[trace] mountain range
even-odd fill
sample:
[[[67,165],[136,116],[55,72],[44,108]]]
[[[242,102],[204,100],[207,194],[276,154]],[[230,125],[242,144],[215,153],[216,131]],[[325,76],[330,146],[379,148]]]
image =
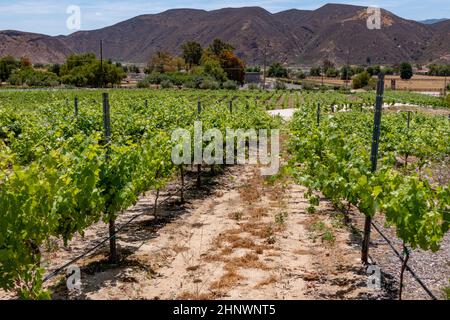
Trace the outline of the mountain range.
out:
[[[146,14],[97,30],[76,32],[67,36],[51,36],[10,30],[0,31],[0,56],[11,55],[17,57],[27,56],[35,63],[62,63],[70,53],[94,52],[99,55],[99,43],[103,39],[104,58],[127,63],[145,63],[157,50],[165,50],[179,55],[181,45],[187,41],[196,41],[206,46],[216,37],[235,46],[237,55],[244,59],[248,65],[262,64],[266,50],[268,62],[279,61],[288,64],[313,65],[326,58],[340,65],[347,62],[355,64],[366,63],[369,57],[372,63],[386,64],[407,61],[422,63],[450,61],[450,19],[427,24],[401,18],[381,8],[381,29],[369,30],[366,23],[368,16],[366,7],[336,4],[328,4],[315,10],[301,10],[293,9],[273,14],[260,7],[227,8],[210,11],[191,9],[175,9],[156,14]]]

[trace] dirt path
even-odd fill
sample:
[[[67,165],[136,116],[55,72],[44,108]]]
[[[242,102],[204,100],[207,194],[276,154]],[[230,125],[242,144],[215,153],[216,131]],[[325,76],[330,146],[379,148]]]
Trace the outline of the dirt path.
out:
[[[293,116],[293,114],[298,110],[296,109],[288,108],[290,109],[279,109],[271,110],[267,111],[270,115],[275,116],[279,115],[280,116],[285,120],[287,121],[291,119]]]
[[[208,197],[193,200],[184,208],[185,212],[147,238],[132,233],[139,230],[142,234],[142,226],[151,223],[152,219],[142,220],[119,237],[120,250],[128,255],[117,267],[105,264],[106,250],[88,258],[80,263],[82,271],[82,292],[77,298],[88,299],[306,299],[304,280],[298,276],[311,267],[309,256],[297,253],[307,251],[308,236],[300,223],[305,217],[301,215],[296,216],[288,214],[289,208],[284,192],[279,184],[267,185],[256,168],[238,166],[229,170]],[[68,298],[64,278],[53,287],[55,298]],[[152,202],[143,198],[135,210],[142,210],[142,202]]]
[[[284,109],[285,102],[288,96],[288,94],[281,94],[276,102],[275,107],[275,109]]]
[[[309,203],[304,197],[305,188],[295,184],[286,176],[266,179],[261,176],[258,168],[254,166],[234,166],[226,170],[222,175],[205,178],[203,187],[200,191],[193,188],[186,193],[187,203],[182,206],[176,202],[161,207],[158,214],[159,219],[155,219],[149,214],[139,218],[119,235],[118,239],[122,260],[116,265],[107,264],[107,247],[79,262],[82,276],[82,289],[78,294],[68,293],[63,274],[53,281],[51,287],[55,299],[298,299],[348,299],[381,297],[381,292],[372,292],[366,288],[366,275],[359,261],[359,248],[351,240],[351,234],[344,226],[337,226],[340,220],[332,214],[331,206],[325,199],[321,204],[318,214],[307,214]],[[88,230],[88,238],[74,240],[68,248],[56,250],[50,265],[60,265],[89,241],[92,245],[93,239],[89,237],[101,231]],[[151,194],[143,197],[135,207],[123,214],[129,217],[147,211],[154,199]],[[195,174],[189,178],[195,181]],[[329,231],[331,238],[325,236]]]

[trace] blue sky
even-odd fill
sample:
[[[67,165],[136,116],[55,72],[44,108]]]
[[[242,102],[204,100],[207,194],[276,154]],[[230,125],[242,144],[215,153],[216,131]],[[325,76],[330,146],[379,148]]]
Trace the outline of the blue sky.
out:
[[[69,15],[65,12],[70,5],[78,5],[81,9],[81,30],[90,30],[105,27],[141,14],[156,13],[173,8],[193,8],[211,10],[226,7],[259,6],[273,12],[277,12],[292,8],[303,9],[315,9],[329,2],[362,5],[375,5],[386,9],[402,17],[417,20],[422,20],[432,18],[450,18],[450,5],[449,0],[392,0],[346,1],[332,0],[328,1],[300,0],[296,1],[282,0],[261,0],[257,1],[251,0],[233,0],[223,1],[215,0],[203,1],[193,0],[189,1],[171,0],[158,0],[154,1],[144,0],[125,1],[115,0],[61,0],[57,1],[45,0],[36,1],[26,0],[7,1],[0,0],[0,30],[10,29],[55,35],[72,33],[65,25]]]

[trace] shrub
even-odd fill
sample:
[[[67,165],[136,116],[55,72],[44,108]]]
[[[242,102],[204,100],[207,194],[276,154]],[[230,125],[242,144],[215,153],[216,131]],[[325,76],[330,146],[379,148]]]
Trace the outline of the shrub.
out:
[[[326,72],[326,76],[329,77],[338,77],[339,73],[335,68],[328,68]]]
[[[162,73],[156,72],[152,72],[143,80],[138,83],[138,87],[143,88],[149,87],[151,84],[155,84],[162,85],[164,81],[167,85],[169,81],[173,86],[175,85],[178,86],[184,85],[188,82],[192,81],[193,76],[189,75],[185,73],[178,72]]]
[[[341,93],[345,94],[349,94],[351,93],[349,88],[344,87],[340,86],[342,87],[339,87],[338,91]]]
[[[277,81],[275,84],[275,85],[274,89],[277,90],[285,90],[287,88],[285,83],[280,81]]]
[[[166,88],[171,88],[173,87],[173,83],[170,80],[166,79],[162,81],[161,82],[161,88],[168,89]]]
[[[367,86],[368,85],[371,78],[369,73],[366,71],[363,72],[359,74],[353,79],[352,86],[353,89],[359,89]]]
[[[313,90],[315,87],[314,83],[306,81],[303,81],[302,84],[302,88],[305,90]]]
[[[295,77],[298,79],[304,79],[306,78],[306,74],[301,70],[299,70],[295,73]]]
[[[195,83],[193,82],[195,81],[189,80],[191,81],[187,81],[184,85],[185,88],[190,88],[192,89],[197,88]]]
[[[24,85],[32,87],[46,87],[57,86],[60,84],[59,79],[56,74],[47,71],[35,70],[31,68],[22,68],[24,69],[17,70],[12,73],[8,81],[12,85],[16,85],[20,86]]]
[[[393,75],[394,73],[394,69],[391,67],[384,67],[383,70],[382,70],[385,75]]]
[[[268,76],[270,77],[287,78],[288,74],[288,70],[281,65],[282,64],[278,62],[274,62],[269,68],[268,72]]]
[[[146,79],[138,81],[137,86],[137,88],[148,88],[150,87],[150,83],[146,80],[148,79]]]
[[[261,72],[261,68],[258,66],[254,66],[256,67],[248,67],[246,68],[246,72]]]
[[[237,83],[235,81],[229,80],[223,83],[223,88],[227,90],[237,90],[238,88]]]
[[[199,88],[201,89],[205,89],[216,90],[220,88],[220,86],[218,82],[211,79],[205,79],[200,83]]]
[[[257,90],[259,89],[259,85],[255,83],[252,83],[248,84],[248,89],[251,90]]]

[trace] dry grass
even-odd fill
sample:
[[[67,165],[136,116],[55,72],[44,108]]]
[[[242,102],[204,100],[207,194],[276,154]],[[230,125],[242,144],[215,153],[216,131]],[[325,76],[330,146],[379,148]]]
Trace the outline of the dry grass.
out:
[[[231,245],[232,245],[232,248],[247,248],[249,249],[255,247],[255,244],[253,240],[246,238],[238,238],[240,239],[236,239]]]
[[[260,219],[268,215],[268,209],[264,207],[250,207],[248,210],[248,211],[250,218],[256,219]]]
[[[278,281],[278,277],[277,277],[273,275],[269,277],[268,278],[261,281],[254,287],[256,288],[261,288],[268,285],[279,282]]]
[[[254,203],[261,197],[261,193],[259,189],[254,185],[246,185],[239,190],[240,196],[244,203],[250,204]]]
[[[199,294],[188,292],[182,292],[181,294],[177,296],[177,299],[180,300],[213,300],[217,297],[214,294],[210,293],[205,293]]]
[[[186,270],[191,272],[196,271],[201,267],[198,265],[194,265],[196,266],[190,266],[186,268]]]
[[[232,248],[228,247],[224,248],[223,248],[220,253],[222,255],[228,255],[232,254],[233,250]]]
[[[256,269],[269,270],[270,268],[259,260],[259,258],[256,254],[252,253],[248,253],[242,257],[233,258],[229,259],[228,260],[224,268],[229,271],[232,271],[240,268],[247,269]]]
[[[240,275],[234,270],[227,270],[227,272],[217,281],[211,283],[210,288],[212,290],[219,290],[230,289],[236,286],[242,281],[246,278]]]
[[[189,249],[188,247],[179,245],[180,244],[178,244],[173,247],[172,246],[172,250],[178,254],[179,253],[188,251]]]
[[[261,239],[266,239],[270,234],[271,225],[270,223],[256,222],[249,222],[241,225],[241,230]]]

